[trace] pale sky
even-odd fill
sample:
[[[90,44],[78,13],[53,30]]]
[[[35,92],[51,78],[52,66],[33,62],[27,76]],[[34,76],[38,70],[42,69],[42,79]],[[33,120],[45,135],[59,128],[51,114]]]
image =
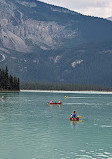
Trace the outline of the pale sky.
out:
[[[89,15],[93,16],[106,18],[108,17],[112,17],[112,0],[38,0],[40,1],[51,4],[58,6],[59,6],[70,9],[71,10],[72,10],[85,15]]]

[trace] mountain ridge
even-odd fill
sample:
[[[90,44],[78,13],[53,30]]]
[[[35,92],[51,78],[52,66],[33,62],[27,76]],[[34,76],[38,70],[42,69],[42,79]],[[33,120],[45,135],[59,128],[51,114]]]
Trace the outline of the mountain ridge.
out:
[[[109,18],[105,18],[108,20],[112,21],[112,17],[107,17]]]

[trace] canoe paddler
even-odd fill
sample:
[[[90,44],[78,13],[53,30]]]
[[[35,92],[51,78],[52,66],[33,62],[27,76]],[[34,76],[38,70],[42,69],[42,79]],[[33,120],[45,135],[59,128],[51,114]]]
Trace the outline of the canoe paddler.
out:
[[[76,111],[73,111],[73,113],[71,115],[72,118],[77,118]]]

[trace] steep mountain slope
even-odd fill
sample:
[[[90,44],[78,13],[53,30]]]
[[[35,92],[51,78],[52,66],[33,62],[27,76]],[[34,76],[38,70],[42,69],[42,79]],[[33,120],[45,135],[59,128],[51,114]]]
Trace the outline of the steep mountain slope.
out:
[[[112,72],[111,68],[112,64],[112,22],[104,19],[93,17],[85,16],[67,9],[50,5],[34,0],[0,0],[0,62],[1,66],[7,65],[11,73],[20,76],[21,81],[26,81],[35,82],[39,81],[50,82],[59,82],[92,84],[101,85],[112,86]]]

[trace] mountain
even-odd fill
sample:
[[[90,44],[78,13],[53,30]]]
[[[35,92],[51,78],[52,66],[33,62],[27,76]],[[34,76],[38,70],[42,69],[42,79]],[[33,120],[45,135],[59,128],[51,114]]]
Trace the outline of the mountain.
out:
[[[112,86],[112,22],[105,19],[95,17],[85,16],[62,7],[58,7],[44,3],[34,0],[0,0],[0,63],[2,67],[8,66],[10,73],[20,77],[20,81],[31,82],[57,82],[85,84],[99,85],[108,86]]]
[[[109,17],[106,19],[112,21],[112,17]]]

